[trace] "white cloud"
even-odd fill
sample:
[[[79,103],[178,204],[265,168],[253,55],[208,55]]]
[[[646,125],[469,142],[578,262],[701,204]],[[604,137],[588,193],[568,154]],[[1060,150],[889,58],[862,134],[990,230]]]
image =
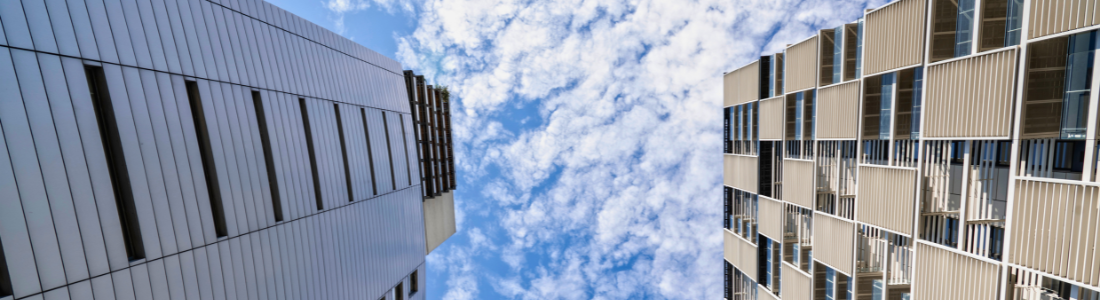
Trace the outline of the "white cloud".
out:
[[[720,223],[721,201],[720,107],[722,73],[744,65],[762,53],[769,54],[812,35],[815,28],[832,27],[855,20],[868,7],[881,6],[885,0],[855,1],[735,0],[660,1],[576,0],[429,0],[417,7],[419,24],[413,35],[399,38],[399,60],[438,83],[448,85],[458,101],[454,117],[457,163],[465,184],[484,181],[484,186],[472,187],[491,202],[482,199],[477,210],[494,210],[493,216],[501,218],[499,229],[468,228],[471,246],[449,245],[467,260],[463,268],[444,267],[448,275],[446,299],[477,297],[477,280],[484,281],[502,296],[521,299],[633,298],[720,299],[722,275]],[[473,277],[466,267],[473,268],[465,251],[489,252],[513,269],[506,275]],[[504,128],[505,111],[522,106],[536,107],[542,124],[532,129]],[[491,166],[500,170],[500,178],[485,178]],[[499,247],[488,237],[500,232]],[[529,259],[528,254],[539,254],[552,259]],[[534,187],[545,187],[545,192],[531,193]]]

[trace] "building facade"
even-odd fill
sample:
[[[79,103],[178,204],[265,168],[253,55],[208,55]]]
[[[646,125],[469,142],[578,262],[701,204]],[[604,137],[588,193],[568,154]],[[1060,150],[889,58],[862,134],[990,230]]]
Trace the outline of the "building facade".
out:
[[[430,202],[454,188],[447,94],[402,68],[399,63],[261,0],[0,0],[0,299],[159,299],[424,299],[425,255],[454,232],[453,200]],[[440,189],[442,178],[451,182]]]
[[[724,75],[724,259],[726,299],[859,299],[884,300],[999,299],[1100,299],[1100,152],[1096,89],[1100,88],[1096,55],[1100,45],[1100,0],[899,0],[865,12],[858,20],[826,29]]]

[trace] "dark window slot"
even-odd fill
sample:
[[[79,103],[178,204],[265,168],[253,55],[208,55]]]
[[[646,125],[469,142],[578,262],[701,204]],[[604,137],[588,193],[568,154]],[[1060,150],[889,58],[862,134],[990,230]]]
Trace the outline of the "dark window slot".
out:
[[[408,156],[408,151],[407,134],[403,118],[405,116],[398,114],[401,127],[401,138],[403,145],[404,153]],[[407,171],[408,182],[409,186],[412,186],[411,170],[411,166],[407,157],[405,163],[407,167],[408,173]]]
[[[390,135],[388,129],[388,124],[385,112],[382,116],[386,143],[386,147],[389,160],[391,163],[389,164],[390,168],[391,180],[392,188],[396,191],[396,180],[394,168],[392,148],[390,139]]]
[[[368,159],[371,177],[372,195],[377,195],[376,176],[373,157],[373,151],[371,145],[370,132],[368,124],[367,117],[365,112],[365,108],[361,108],[361,114],[363,122],[364,130],[366,138]]]
[[[188,81],[185,83],[194,124],[200,150],[201,157],[207,189],[208,196],[215,225],[215,230],[217,237],[223,237],[228,236],[223,205],[221,197],[220,187],[216,170],[214,164],[213,152],[211,146],[210,139],[203,106],[202,106],[197,83],[193,81]]]
[[[253,90],[252,94],[254,106],[256,112],[257,120],[265,161],[269,186],[271,191],[275,222],[280,222],[284,220],[278,184],[277,175],[275,172],[275,165],[269,135],[263,103],[259,92]]]
[[[85,69],[98,123],[109,173],[112,183],[127,255],[131,261],[145,258],[143,243],[127,167],[115,116],[105,77],[102,68],[88,65]]]
[[[398,283],[394,290],[395,294],[395,300],[404,300],[404,295],[403,290],[402,283]]]
[[[337,126],[342,154],[343,160],[343,164],[345,175],[345,179],[349,202],[351,202],[355,200],[354,196],[349,164],[343,123],[339,105],[338,104],[334,104]]]
[[[318,210],[323,210],[323,205],[319,175],[316,158],[308,111],[306,101],[304,98],[299,98],[299,103],[304,129],[307,147],[310,163],[313,181],[316,206]]]
[[[410,276],[410,280],[409,291],[410,294],[415,294],[418,290],[418,271],[414,270]]]
[[[2,241],[0,241],[0,297],[4,297],[13,295],[13,291],[8,268],[6,263],[6,259],[4,254]],[[412,285],[415,287],[415,280]],[[414,271],[414,276],[416,274]]]

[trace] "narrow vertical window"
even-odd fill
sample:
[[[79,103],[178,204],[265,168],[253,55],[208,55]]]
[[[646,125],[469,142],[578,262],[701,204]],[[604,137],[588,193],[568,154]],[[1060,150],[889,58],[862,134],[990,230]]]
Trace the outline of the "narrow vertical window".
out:
[[[392,149],[390,138],[390,135],[388,129],[388,124],[385,112],[382,116],[383,123],[386,142],[386,145],[388,156],[390,162],[389,167],[390,165],[391,180],[392,188],[396,191],[396,180],[394,168]]]
[[[275,166],[266,119],[266,115],[264,109],[261,94],[257,91],[253,91],[252,95],[263,150],[269,185],[271,191],[275,222],[280,222],[284,220],[279,191],[277,176],[275,172]]]
[[[365,108],[361,108],[361,115],[363,122],[364,131],[367,145],[367,151],[369,163],[369,166],[371,177],[372,195],[377,195],[377,188],[376,183],[374,163],[373,156],[373,151],[371,145],[371,141],[369,133],[370,132],[368,124],[367,117],[365,112]]]
[[[8,268],[6,264],[6,260],[3,249],[2,242],[0,240],[0,297],[4,297],[13,295],[13,291]],[[415,287],[415,280],[412,285]],[[415,277],[415,270],[413,274]]]
[[[973,20],[975,5],[975,0],[962,0],[958,2],[958,14],[956,26],[955,57],[961,57],[971,54],[971,48]]]
[[[403,283],[398,283],[394,290],[395,294],[395,300],[404,300],[403,286]]]
[[[418,290],[418,271],[414,270],[410,276],[409,294],[415,294]]]
[[[313,181],[316,206],[318,210],[323,210],[323,206],[319,176],[313,140],[306,101],[304,98],[299,98],[299,103],[304,129],[307,147],[310,163]]]
[[[349,166],[344,129],[342,121],[342,117],[339,104],[333,104],[335,111],[339,137],[343,160],[343,164],[345,175],[345,179],[349,202],[353,202],[355,200],[353,192],[352,181],[350,173],[350,164]]]
[[[101,136],[102,142],[114,193],[127,255],[131,261],[145,258],[143,243],[131,187],[130,180],[113,107],[102,68],[88,65],[85,69]]]
[[[218,177],[216,169],[214,165],[214,158],[211,146],[208,128],[206,123],[205,112],[201,102],[197,82],[191,81],[187,81],[185,84],[199,146],[210,205],[214,221],[216,236],[221,237],[228,236]]]
[[[1004,40],[1005,40],[1004,47],[1019,45],[1020,43],[1020,38],[1022,23],[1022,13],[1024,9],[1023,0],[1008,0],[1008,7],[1006,31]]]
[[[401,127],[401,138],[403,145],[404,153],[408,154],[407,132],[406,131],[405,124],[403,120],[404,116],[399,114],[399,119]],[[411,166],[408,157],[405,161],[407,168],[408,172],[407,173],[409,186],[412,186],[411,170]]]

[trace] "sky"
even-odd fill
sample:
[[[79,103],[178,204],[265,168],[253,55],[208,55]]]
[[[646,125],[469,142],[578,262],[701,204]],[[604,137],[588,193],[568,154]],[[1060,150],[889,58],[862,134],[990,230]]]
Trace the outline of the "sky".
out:
[[[427,257],[427,299],[722,299],[721,117],[722,74],[809,37],[817,30],[855,21],[865,9],[882,6],[887,0],[629,0],[319,0],[267,0],[279,6],[394,59],[438,85],[448,86],[451,90],[458,186],[455,196],[458,232]]]

